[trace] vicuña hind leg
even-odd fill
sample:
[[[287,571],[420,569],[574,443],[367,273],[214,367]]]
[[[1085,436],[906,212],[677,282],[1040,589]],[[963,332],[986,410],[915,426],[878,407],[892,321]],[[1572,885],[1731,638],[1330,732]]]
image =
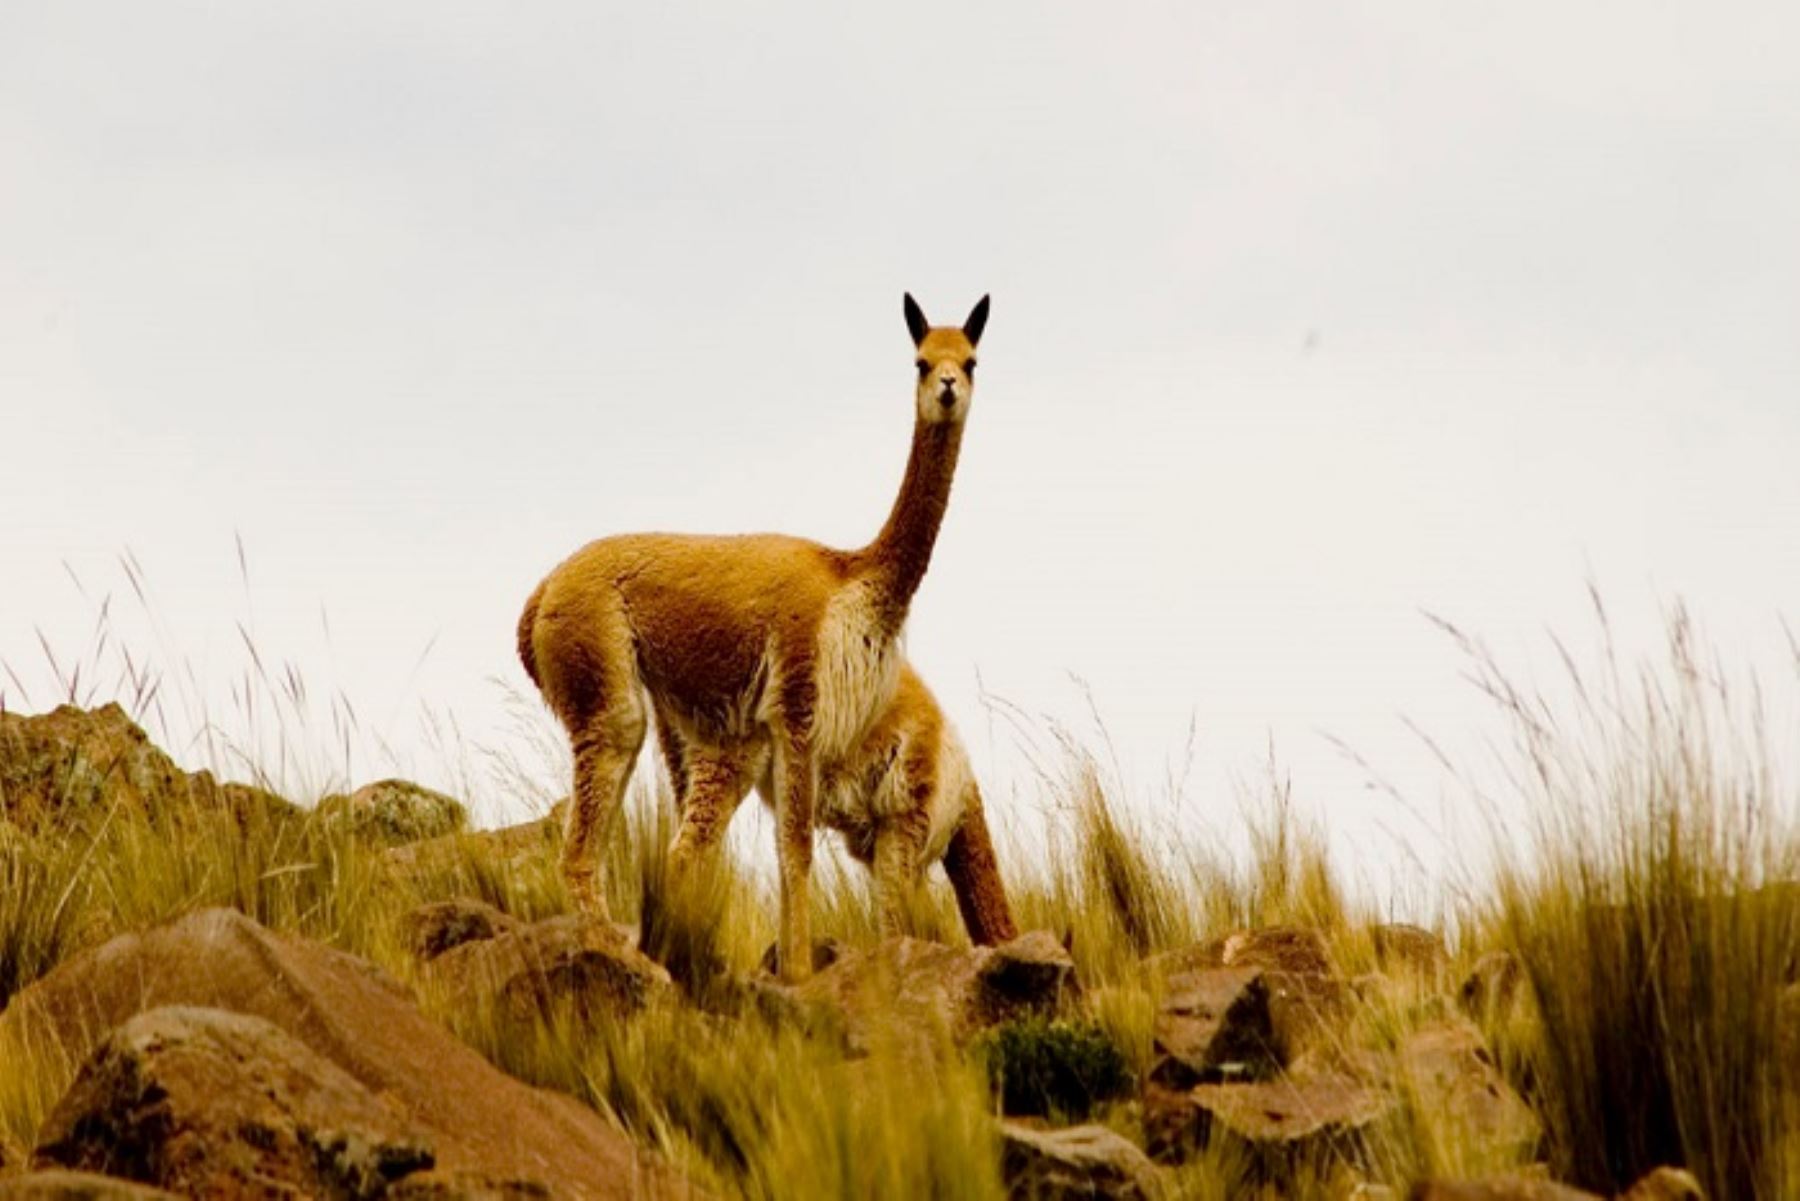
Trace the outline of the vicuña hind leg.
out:
[[[675,797],[680,811],[680,825],[670,850],[671,874],[678,879],[715,853],[736,810],[750,789],[749,762],[753,754],[747,749],[701,748],[688,744],[679,751],[683,760],[682,789]]]
[[[923,811],[914,811],[902,815],[882,825],[875,837],[873,868],[881,928],[884,937],[893,937],[910,933],[909,903],[918,884],[920,862],[929,834],[929,815]]]
[[[574,785],[565,823],[562,872],[578,909],[602,917],[609,915],[603,885],[597,874],[599,852],[616,825],[630,773],[646,732],[642,703],[625,691],[606,709],[586,719],[570,731],[574,750]]]

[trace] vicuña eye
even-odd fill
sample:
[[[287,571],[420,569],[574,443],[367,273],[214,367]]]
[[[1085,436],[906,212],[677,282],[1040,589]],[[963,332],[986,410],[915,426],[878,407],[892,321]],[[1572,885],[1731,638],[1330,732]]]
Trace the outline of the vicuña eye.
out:
[[[923,379],[927,377],[931,370],[930,365],[927,361],[922,358],[916,361],[916,365],[920,378]]]
[[[972,376],[977,364],[975,359],[970,358],[963,363],[963,370],[966,375]]]

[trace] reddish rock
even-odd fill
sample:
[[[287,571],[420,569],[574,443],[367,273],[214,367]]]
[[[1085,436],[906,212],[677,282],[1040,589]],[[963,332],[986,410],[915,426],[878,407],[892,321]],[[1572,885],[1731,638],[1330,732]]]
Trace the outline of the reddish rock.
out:
[[[811,1026],[837,1026],[851,1051],[865,1053],[882,1031],[910,1041],[941,1035],[962,1043],[981,1030],[1026,1014],[1052,1014],[1075,1000],[1077,993],[1073,963],[1065,949],[1049,933],[1038,930],[998,946],[957,948],[910,938],[894,938],[864,950],[847,950],[835,963],[795,988],[779,990],[812,1015]]]
[[[139,1012],[168,1004],[212,1007],[265,1018],[339,1067],[422,1129],[435,1145],[439,1168],[505,1180],[533,1180],[572,1197],[661,1197],[689,1195],[690,1188],[673,1170],[626,1139],[592,1111],[567,1096],[532,1088],[499,1071],[416,1008],[405,990],[373,965],[313,943],[270,933],[236,911],[215,909],[190,914],[169,925],[118,939],[71,959],[18,994],[0,1021],[22,1023],[27,1037],[57,1037],[75,1058],[84,1059],[101,1036]]]
[[[1133,1143],[1106,1127],[1090,1125],[1048,1130],[1035,1129],[1012,1121],[1001,1125],[1002,1151],[1002,1175],[1009,1197],[1039,1201],[1151,1201],[1165,1194],[1157,1167]]]
[[[9,1178],[0,1178],[0,1201],[179,1201],[177,1195],[158,1188],[95,1173],[60,1170],[47,1170]]]
[[[1331,977],[1336,973],[1323,936],[1319,931],[1304,927],[1276,926],[1234,933],[1226,938],[1221,949],[1222,963],[1227,966],[1255,966],[1289,974]]]
[[[1260,1079],[1273,1075],[1281,1068],[1270,1014],[1269,993],[1260,968],[1220,968],[1182,973],[1168,979],[1154,1027],[1154,1062],[1150,1079],[1168,1088],[1183,1089],[1205,1081],[1236,1078]]]
[[[492,938],[468,942],[444,952],[429,963],[429,976],[445,989],[450,1004],[460,1012],[499,1006],[512,1021],[532,1021],[566,1014],[583,1021],[632,1015],[673,995],[669,973],[634,947],[628,934],[613,924],[572,913],[504,931]]]
[[[1201,1085],[1181,1093],[1152,1086],[1145,1096],[1144,1121],[1149,1153],[1160,1162],[1178,1161],[1221,1141],[1268,1179],[1281,1180],[1302,1166],[1317,1168],[1334,1163],[1363,1161],[1373,1129],[1393,1113],[1394,1101],[1388,1094],[1345,1075],[1323,1073],[1304,1077],[1287,1076],[1272,1081]]]
[[[491,939],[520,928],[521,922],[488,903],[467,897],[423,905],[409,912],[402,920],[403,935],[408,948],[419,961],[428,961],[451,949],[467,943]]]
[[[1447,1144],[1500,1164],[1534,1156],[1542,1136],[1541,1123],[1528,1105],[1516,1094],[1501,1074],[1478,1029],[1460,1020],[1426,1027],[1409,1034],[1399,1050],[1400,1082],[1408,1089],[1416,1107]]]
[[[347,1073],[266,1020],[217,1010],[171,1007],[139,1013],[102,1040],[43,1124],[33,1164],[111,1173],[185,1194],[211,1196],[292,1194],[357,1198],[379,1197],[392,1182],[434,1163],[428,1137]]]

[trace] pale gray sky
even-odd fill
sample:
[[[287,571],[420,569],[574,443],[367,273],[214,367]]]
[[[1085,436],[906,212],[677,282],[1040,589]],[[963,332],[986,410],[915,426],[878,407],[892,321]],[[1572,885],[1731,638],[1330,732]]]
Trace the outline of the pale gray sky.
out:
[[[259,646],[357,702],[362,719],[432,776],[416,708],[426,697],[481,743],[508,736],[495,675],[524,686],[510,646],[519,603],[550,565],[589,537],[638,529],[776,529],[856,545],[876,530],[899,480],[912,409],[902,290],[947,322],[991,290],[994,311],[952,508],[912,623],[912,651],[1002,793],[1018,767],[979,704],[977,682],[1034,712],[1080,714],[1071,672],[1090,683],[1129,774],[1154,783],[1197,726],[1193,821],[1232,825],[1231,776],[1255,774],[1271,739],[1303,803],[1354,849],[1363,833],[1405,822],[1322,737],[1342,736],[1433,806],[1436,774],[1398,720],[1408,715],[1455,742],[1492,733],[1423,607],[1456,618],[1526,665],[1550,626],[1581,639],[1585,578],[1607,590],[1628,647],[1654,645],[1659,605],[1686,596],[1723,650],[1791,680],[1778,623],[1800,581],[1800,10],[1791,5],[1289,4],[795,6],[14,3],[0,10],[0,646],[40,708],[53,699],[33,626],[77,659],[93,616],[62,567],[129,609],[115,557],[129,546],[148,571],[167,645],[216,696],[243,664],[234,622],[253,623]],[[246,598],[232,540],[240,531],[251,561]]]

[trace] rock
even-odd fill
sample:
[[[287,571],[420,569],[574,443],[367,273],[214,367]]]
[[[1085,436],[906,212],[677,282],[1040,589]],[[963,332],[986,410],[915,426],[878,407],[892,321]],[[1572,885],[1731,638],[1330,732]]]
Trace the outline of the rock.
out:
[[[846,951],[838,961],[800,985],[782,990],[813,1017],[808,1025],[835,1025],[851,1053],[866,1054],[883,1031],[914,1043],[940,1035],[961,1044],[983,1029],[1029,1014],[1055,1014],[1075,999],[1078,990],[1069,953],[1048,932],[1036,931],[995,947],[956,948],[906,937],[889,939],[869,949]]]
[[[0,1201],[179,1201],[177,1195],[154,1187],[95,1173],[60,1170],[47,1170],[9,1178],[0,1178]]]
[[[1236,1078],[1262,1079],[1273,1075],[1281,1068],[1270,1015],[1268,990],[1260,968],[1213,968],[1179,974],[1166,981],[1163,1003],[1154,1023],[1154,1060],[1150,1079],[1168,1088],[1183,1089],[1202,1082]]]
[[[1631,1186],[1625,1193],[1621,1194],[1619,1201],[1706,1201],[1705,1195],[1696,1178],[1685,1170],[1664,1166],[1653,1170]]]
[[[1225,966],[1224,959],[1225,938],[1217,938],[1149,956],[1142,961],[1142,968],[1151,975],[1165,978],[1186,972],[1207,970]]]
[[[582,1021],[631,1015],[672,996],[673,984],[667,971],[637,950],[621,927],[583,915],[569,914],[503,931],[492,938],[462,943],[430,961],[427,977],[445,989],[448,1003],[459,1012],[498,1006],[510,1020],[530,1022],[565,1014]]]
[[[1383,969],[1391,973],[1405,972],[1435,981],[1448,966],[1449,957],[1443,941],[1436,933],[1414,925],[1399,923],[1373,925],[1370,932],[1377,961]]]
[[[405,942],[412,954],[421,961],[428,961],[453,948],[472,942],[491,939],[518,929],[522,923],[490,904],[469,897],[425,904],[406,914],[402,921]]]
[[[467,825],[467,811],[460,802],[444,794],[405,780],[387,779],[365,785],[349,795],[336,794],[321,799],[317,808],[318,818],[329,825],[346,829],[356,836],[379,845],[396,846],[458,833]]]
[[[1221,949],[1221,960],[1224,966],[1255,966],[1291,974],[1330,977],[1336,973],[1322,934],[1311,928],[1277,926],[1234,933],[1226,938]]]
[[[1276,1053],[1282,1064],[1291,1065],[1310,1052],[1337,1043],[1355,995],[1350,984],[1334,976],[1309,973],[1270,970],[1263,973],[1269,997],[1269,1009]]]
[[[1009,1197],[1029,1201],[1084,1201],[1101,1198],[1110,1201],[1148,1201],[1165,1195],[1157,1168],[1137,1146],[1107,1127],[1089,1125],[1042,1131],[1014,1122],[1001,1123],[1002,1150],[1002,1176]]]
[[[430,1170],[409,1175],[384,1194],[385,1201],[536,1201],[554,1196],[547,1187],[537,1181],[501,1179],[476,1173]]]
[[[530,1180],[572,1197],[683,1196],[689,1188],[677,1173],[609,1126],[599,1115],[567,1096],[530,1087],[501,1072],[417,1008],[406,991],[375,966],[317,944],[273,934],[234,910],[212,909],[192,913],[167,926],[121,937],[70,959],[16,995],[0,1023],[22,1027],[0,1033],[57,1038],[74,1060],[83,1060],[100,1037],[138,1012],[170,1004],[212,1007],[264,1018],[339,1067],[418,1125],[435,1146],[438,1168],[507,1180]]]
[[[1515,956],[1506,951],[1495,951],[1484,955],[1475,963],[1459,987],[1456,999],[1464,1011],[1478,1020],[1491,1019],[1508,1010],[1518,997],[1524,969]]]
[[[1538,1117],[1503,1078],[1478,1029],[1466,1022],[1458,1021],[1429,1026],[1416,1030],[1402,1042],[1398,1056],[1399,1078],[1417,1109],[1443,1143],[1497,1164],[1534,1157],[1543,1133]]]
[[[1181,1093],[1153,1086],[1145,1094],[1144,1121],[1149,1154],[1159,1162],[1177,1162],[1220,1141],[1267,1180],[1281,1180],[1305,1165],[1317,1169],[1336,1162],[1363,1162],[1373,1128],[1388,1118],[1395,1108],[1391,1096],[1345,1075],[1322,1073],[1267,1081],[1200,1085]]]
[[[353,1198],[378,1197],[393,1181],[434,1164],[429,1139],[352,1077],[267,1020],[217,1010],[172,1007],[137,1014],[100,1042],[41,1128],[33,1164],[118,1174],[181,1193],[214,1196],[278,1192]]]
[[[433,874],[450,870],[471,858],[472,849],[478,849],[482,861],[509,871],[554,869],[561,842],[561,823],[549,817],[492,830],[462,831],[390,847],[381,854],[381,863],[393,877],[402,881],[429,879]]]
[[[247,785],[217,782],[209,772],[183,772],[116,703],[89,711],[67,704],[38,717],[0,711],[0,818],[31,834],[61,829],[75,822],[100,819],[116,807],[162,820],[179,820],[197,813],[223,812],[244,824],[260,820],[281,820],[298,815],[298,809],[271,793]]]

